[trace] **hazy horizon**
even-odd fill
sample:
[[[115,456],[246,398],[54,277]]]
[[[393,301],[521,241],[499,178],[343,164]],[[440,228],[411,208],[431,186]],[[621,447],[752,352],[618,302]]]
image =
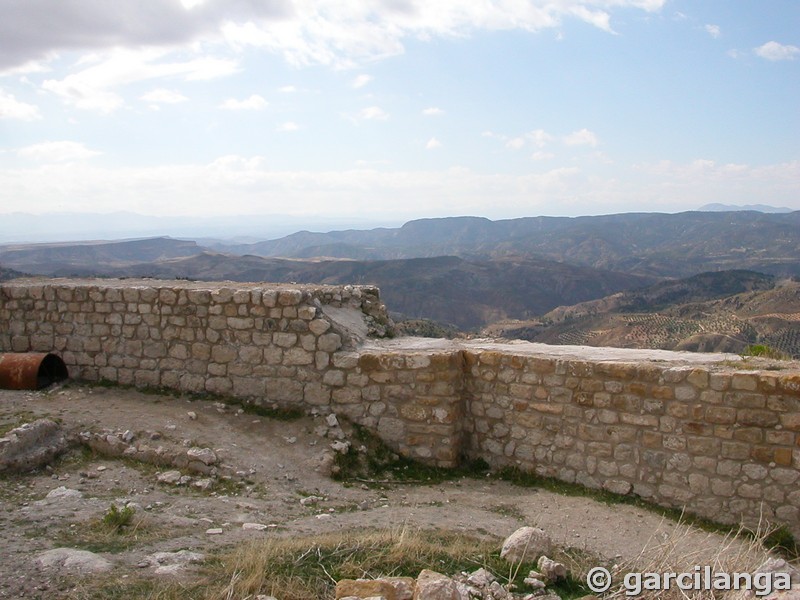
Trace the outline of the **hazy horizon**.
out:
[[[15,211],[0,220],[0,245],[19,244],[121,241],[157,237],[168,237],[201,241],[234,241],[238,243],[262,241],[281,238],[302,231],[323,233],[354,229],[397,228],[415,219],[397,221],[372,219],[367,217],[357,218],[294,217],[290,215],[234,215],[222,217],[163,217],[120,211],[105,213],[85,213],[69,212],[40,215]],[[790,210],[786,207],[776,207],[768,205],[731,205],[716,204],[697,207],[694,211],[717,212],[723,210],[752,210],[769,214],[784,214]],[[602,213],[560,218],[573,218],[632,213],[675,214],[662,211],[629,211],[629,213]],[[483,215],[473,214],[431,218],[482,218],[498,222],[506,219],[491,219]],[[527,215],[519,218],[558,217],[551,215]]]
[[[796,110],[800,63],[800,2],[779,0],[762,5],[714,0],[546,0],[429,3],[407,0],[380,3],[290,0],[280,4],[199,0],[167,0],[146,6],[137,0],[66,2],[0,0],[0,132],[0,214],[122,211],[166,217],[227,217],[248,214],[397,223],[417,218],[477,213],[495,219],[543,214],[561,216],[631,212],[682,212],[710,203],[774,205],[800,209],[800,113]]]

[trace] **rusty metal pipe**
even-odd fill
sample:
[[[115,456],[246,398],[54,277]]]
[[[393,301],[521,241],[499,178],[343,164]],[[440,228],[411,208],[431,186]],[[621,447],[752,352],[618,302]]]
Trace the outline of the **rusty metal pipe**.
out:
[[[43,388],[53,383],[67,379],[69,375],[66,365],[60,357],[51,353],[0,353],[0,389],[25,390],[35,390]]]

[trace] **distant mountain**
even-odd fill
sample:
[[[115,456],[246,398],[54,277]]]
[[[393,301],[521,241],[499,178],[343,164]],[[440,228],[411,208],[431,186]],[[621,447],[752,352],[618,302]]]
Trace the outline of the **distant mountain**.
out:
[[[755,211],[765,213],[787,213],[792,212],[792,209],[785,207],[776,207],[762,204],[742,205],[732,205],[717,203],[711,203],[703,206],[698,209],[700,211],[720,212],[741,211]]]
[[[391,311],[410,318],[425,318],[467,329],[473,329],[503,318],[525,318],[544,313],[560,305],[578,302],[649,284],[654,279],[570,265],[541,259],[503,258],[484,260],[468,260],[457,257],[439,257],[366,262],[345,260],[325,261],[292,260],[247,256],[235,256],[205,252],[195,256],[128,265],[98,262],[94,259],[46,268],[40,263],[30,264],[29,271],[50,276],[88,276],[182,278],[202,280],[220,280],[347,284],[371,284],[380,286],[383,300]]]
[[[749,269],[783,276],[800,275],[800,212],[771,214],[749,211],[730,212],[689,212],[676,214],[640,213],[571,218],[553,217],[536,217],[495,221],[477,217],[460,217],[411,221],[399,228],[337,231],[326,233],[299,232],[277,240],[227,247],[228,252],[274,257],[301,258],[319,257],[379,260],[430,257],[447,255],[484,259],[518,256],[547,259],[583,266],[657,277],[684,277],[705,271],[739,269]]]
[[[747,271],[728,271],[702,274],[686,279],[658,283],[642,289],[615,294],[605,298],[557,308],[536,321],[495,323],[484,330],[487,335],[518,338],[547,343],[638,348],[659,348],[680,350],[741,352],[750,344],[763,344],[800,359],[800,282],[792,280],[775,281],[774,277]]]
[[[9,280],[24,276],[26,274],[11,269],[0,266],[0,282]]]
[[[194,239],[210,239],[226,240],[246,238],[255,241],[284,236],[304,228],[324,230],[347,227],[373,227],[387,224],[387,220],[379,221],[369,218],[345,218],[280,215],[183,216],[177,217],[160,217],[127,212],[101,213],[79,213],[69,212],[38,214],[15,212],[3,215],[0,219],[0,243],[35,243],[70,240],[123,239],[167,236]]]
[[[58,271],[69,273],[72,267],[78,268],[90,265],[107,265],[120,266],[180,257],[187,257],[199,254],[203,249],[195,242],[162,237],[136,240],[54,243],[50,244],[13,244],[0,246],[0,263],[13,268],[21,268],[27,272],[46,274]]]

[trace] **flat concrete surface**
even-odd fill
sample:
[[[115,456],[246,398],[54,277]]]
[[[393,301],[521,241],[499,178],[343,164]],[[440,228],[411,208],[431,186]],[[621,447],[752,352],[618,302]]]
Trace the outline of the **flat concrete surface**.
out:
[[[373,352],[443,352],[463,350],[474,351],[493,351],[517,355],[599,362],[632,363],[668,363],[675,366],[691,366],[724,367],[735,371],[788,370],[792,371],[800,370],[800,361],[780,361],[748,357],[746,359],[736,354],[720,353],[701,353],[648,349],[635,349],[563,345],[552,345],[516,340],[470,339],[466,340],[458,339],[454,340],[410,337],[401,337],[388,340],[369,340],[361,347],[362,351]]]

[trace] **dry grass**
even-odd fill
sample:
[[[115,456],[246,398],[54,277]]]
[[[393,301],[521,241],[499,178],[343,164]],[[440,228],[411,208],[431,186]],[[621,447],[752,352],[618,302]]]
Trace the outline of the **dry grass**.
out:
[[[457,533],[400,527],[376,531],[370,530],[338,532],[291,538],[273,538],[241,545],[228,553],[208,561],[199,575],[195,574],[191,583],[165,582],[151,578],[86,581],[70,596],[76,600],[108,600],[118,598],[156,600],[253,600],[258,594],[273,595],[283,600],[316,600],[333,598],[336,581],[347,578],[377,578],[383,576],[417,576],[421,570],[426,568],[450,575],[483,567],[495,574],[502,583],[514,578],[520,592],[527,589],[522,580],[535,564],[511,565],[499,557],[500,542]],[[559,593],[566,598],[583,596],[588,590],[572,581]],[[560,553],[555,556],[573,568],[576,563],[568,555]]]
[[[687,552],[686,536],[697,533],[696,529],[685,523],[679,523],[663,540],[652,539],[637,558],[613,570],[614,587],[607,593],[606,598],[627,598],[624,578],[627,573],[694,573],[697,566],[702,567],[709,566],[712,573],[753,573],[771,556],[765,548],[764,542],[771,530],[765,525],[760,525],[755,532],[743,529],[724,536],[709,534],[703,542],[694,544],[694,550]],[[643,590],[636,598],[669,600],[676,599],[709,600],[723,598],[741,598],[740,592],[724,592],[712,590],[681,590],[674,582],[669,590]]]

